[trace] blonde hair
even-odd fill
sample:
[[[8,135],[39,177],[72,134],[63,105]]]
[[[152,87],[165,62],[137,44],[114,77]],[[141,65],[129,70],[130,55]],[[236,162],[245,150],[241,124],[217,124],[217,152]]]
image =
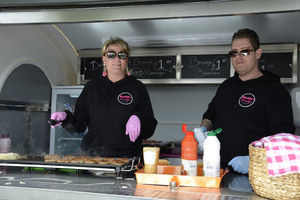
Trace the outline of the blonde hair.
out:
[[[112,37],[104,43],[102,49],[102,56],[105,56],[107,50],[109,46],[110,45],[114,44],[118,45],[124,49],[127,54],[128,58],[130,57],[130,51],[128,43],[121,38],[116,37]]]

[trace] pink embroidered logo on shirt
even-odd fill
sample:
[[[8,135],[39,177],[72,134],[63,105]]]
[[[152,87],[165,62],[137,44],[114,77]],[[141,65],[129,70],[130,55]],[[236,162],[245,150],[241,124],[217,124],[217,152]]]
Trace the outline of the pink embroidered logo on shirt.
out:
[[[122,93],[118,95],[118,100],[121,104],[126,105],[128,105],[132,103],[133,102],[133,98],[131,94],[128,92],[122,92]]]
[[[255,102],[255,97],[254,95],[250,93],[245,93],[247,94],[243,94],[239,99],[239,105],[242,107],[248,107],[252,106]]]

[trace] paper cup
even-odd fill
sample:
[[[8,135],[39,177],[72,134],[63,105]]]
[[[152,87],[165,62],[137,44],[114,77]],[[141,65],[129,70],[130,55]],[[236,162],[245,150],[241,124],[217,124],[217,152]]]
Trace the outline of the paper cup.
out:
[[[144,167],[144,172],[147,173],[157,173],[157,165],[159,157],[160,149],[159,147],[144,147],[143,149]]]

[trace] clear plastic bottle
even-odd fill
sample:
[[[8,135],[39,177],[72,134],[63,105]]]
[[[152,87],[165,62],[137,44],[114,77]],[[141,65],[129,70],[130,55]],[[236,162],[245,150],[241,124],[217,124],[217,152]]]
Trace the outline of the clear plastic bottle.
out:
[[[7,133],[3,134],[2,135],[2,136],[0,140],[0,153],[9,153],[11,150],[11,139],[9,138],[9,134]]]
[[[185,133],[185,136],[181,143],[181,171],[182,175],[197,176],[197,162],[198,156],[197,152],[198,148],[198,144],[194,136],[194,132],[190,131],[187,131],[186,125],[184,123],[182,128]]]
[[[207,136],[204,142],[203,162],[203,176],[212,177],[220,177],[220,143],[216,135],[222,131],[222,129],[220,128],[213,131],[211,131],[207,133]]]

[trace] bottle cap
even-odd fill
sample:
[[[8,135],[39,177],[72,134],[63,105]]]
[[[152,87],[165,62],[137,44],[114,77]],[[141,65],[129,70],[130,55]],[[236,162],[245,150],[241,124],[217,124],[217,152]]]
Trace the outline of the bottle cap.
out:
[[[194,132],[190,131],[188,131],[187,130],[186,135],[194,135]]]
[[[184,124],[182,126],[182,130],[185,134],[187,131],[187,126],[188,125]]]
[[[3,135],[2,133],[2,138],[9,138],[9,134],[8,133],[4,133]]]
[[[222,128],[219,128],[214,131],[211,131],[207,133],[207,136],[215,136],[221,132],[222,130]]]
[[[194,132],[190,131],[191,130],[187,131],[187,125],[185,124],[183,124],[182,129],[183,132],[187,134],[185,135],[194,135]]]

